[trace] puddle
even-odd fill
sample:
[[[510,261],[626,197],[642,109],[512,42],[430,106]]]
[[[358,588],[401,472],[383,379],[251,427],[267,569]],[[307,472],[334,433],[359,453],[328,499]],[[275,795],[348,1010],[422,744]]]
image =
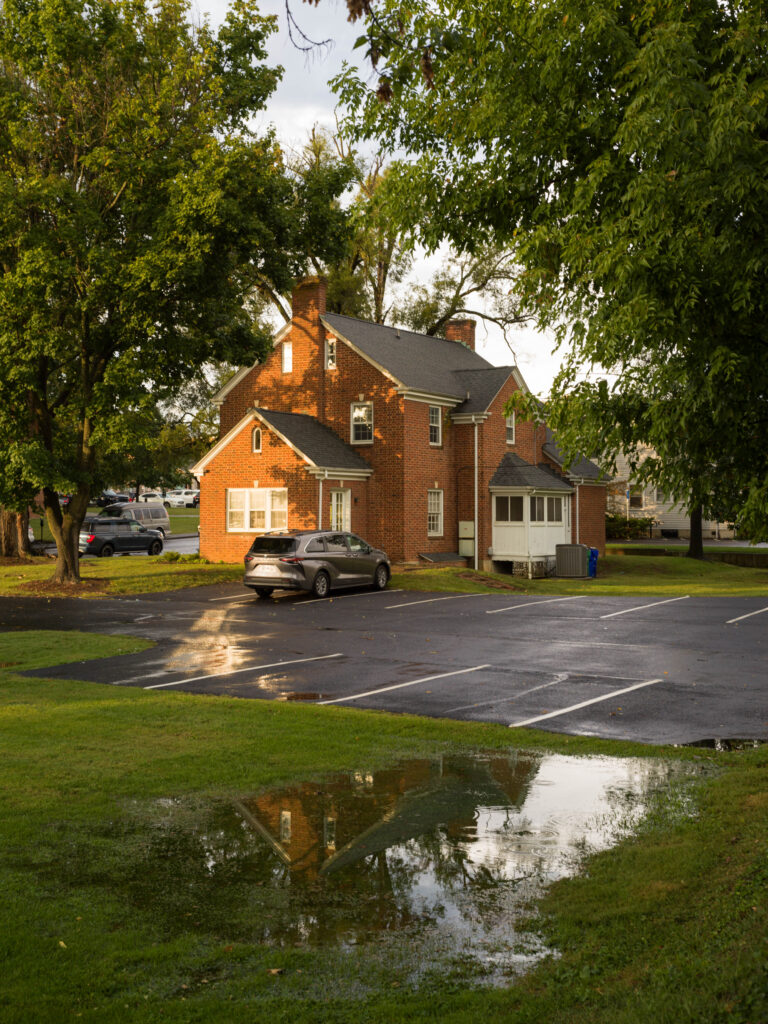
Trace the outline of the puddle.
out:
[[[337,991],[361,997],[382,984],[425,986],[447,983],[501,984],[548,953],[534,936],[515,927],[550,882],[577,872],[585,854],[609,847],[631,832],[644,814],[651,794],[667,787],[673,775],[685,770],[658,760],[565,757],[515,752],[509,755],[473,755],[415,759],[384,770],[346,772],[321,783],[309,782],[215,806],[171,798],[132,808],[124,819],[78,841],[67,824],[59,826],[65,838],[33,866],[40,874],[54,874],[68,886],[97,885],[149,914],[154,928],[165,938],[195,931],[222,943],[240,942],[306,952],[313,965],[296,983],[304,994]]]

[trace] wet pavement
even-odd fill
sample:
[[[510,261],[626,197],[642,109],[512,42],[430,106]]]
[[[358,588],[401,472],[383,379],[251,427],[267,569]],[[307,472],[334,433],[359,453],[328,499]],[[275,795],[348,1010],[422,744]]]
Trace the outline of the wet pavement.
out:
[[[65,881],[69,890],[103,886],[122,904],[151,912],[153,925],[167,941],[192,930],[217,942],[259,943],[278,948],[330,951],[331,956],[316,961],[301,987],[322,992],[355,989],[358,996],[384,978],[418,987],[433,980],[501,984],[552,952],[535,935],[517,927],[549,883],[578,872],[586,856],[614,845],[634,829],[655,793],[663,793],[668,807],[678,798],[677,814],[690,813],[684,782],[701,769],[648,759],[578,758],[515,752],[414,759],[382,770],[360,769],[224,803],[170,798],[124,806],[114,821],[86,830],[69,821],[65,848],[31,850],[23,866],[49,880]],[[120,857],[109,851],[118,842]]]
[[[518,726],[529,725],[553,731],[654,743],[692,743],[715,738],[768,739],[768,598],[624,597],[537,598],[503,595],[458,595],[360,590],[317,602],[306,595],[283,594],[270,601],[258,601],[236,584],[134,598],[79,601],[0,598],[2,628],[48,628],[131,634],[155,640],[156,647],[139,654],[41,670],[38,675],[178,692],[182,691],[268,700],[297,700]]]

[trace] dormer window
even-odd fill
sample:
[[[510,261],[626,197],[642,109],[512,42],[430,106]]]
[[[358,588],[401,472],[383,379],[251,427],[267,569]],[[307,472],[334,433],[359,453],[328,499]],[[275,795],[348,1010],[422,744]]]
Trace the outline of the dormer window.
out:
[[[327,337],[325,345],[325,365],[326,369],[335,369],[337,364],[336,359],[336,347],[337,343],[336,339],[332,337]]]
[[[515,445],[515,415],[513,411],[511,415],[507,416],[505,421],[506,425],[506,443],[509,445]]]
[[[429,406],[429,443],[433,446],[440,446],[442,442],[442,425],[441,408],[438,406]]]
[[[282,373],[288,373],[292,371],[292,342],[288,341],[282,343]]]
[[[252,441],[252,453],[261,453],[262,437],[261,428],[255,427],[252,431],[251,439]]]

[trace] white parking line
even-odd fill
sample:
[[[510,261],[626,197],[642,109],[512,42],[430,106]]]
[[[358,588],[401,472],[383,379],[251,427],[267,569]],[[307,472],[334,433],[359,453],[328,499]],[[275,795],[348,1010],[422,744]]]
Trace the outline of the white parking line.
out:
[[[605,619],[618,616],[636,611],[682,600],[689,599],[690,595],[685,595],[685,596],[653,602],[642,606],[638,606],[600,616],[599,619]]]
[[[220,601],[237,601],[239,602],[248,600],[249,601],[253,599],[250,595],[233,595],[231,596],[220,597],[209,599],[209,603]]]
[[[318,598],[300,602],[302,606],[312,603],[324,602],[325,603],[334,602],[341,599],[358,598],[373,596],[382,596],[388,594],[403,592],[399,589],[393,590],[373,591],[357,594],[353,594],[339,595],[332,593],[328,596],[324,598]]]
[[[494,596],[482,593],[475,593],[473,594],[466,594],[452,595],[445,597],[418,600],[399,604],[391,606],[386,606],[385,610],[388,609],[401,608],[428,603],[432,603],[440,601],[453,600],[457,599],[487,596]]]
[[[766,607],[729,620],[727,620],[726,624],[731,624],[756,615],[768,612],[768,607]]]
[[[317,661],[331,659],[343,656],[342,652],[329,655],[263,664],[250,666],[224,673],[213,673],[201,676],[176,680],[171,682],[151,685],[142,689],[148,690],[179,685],[214,678],[228,678],[233,675],[245,672],[251,672],[263,669]]]
[[[578,600],[583,598],[579,596],[568,597],[535,601],[522,604],[518,604],[497,609],[486,610],[486,614],[494,614],[518,609],[528,607],[560,602]]]
[[[556,678],[546,683],[541,684],[507,697],[498,698],[491,700],[449,708],[445,713],[447,715],[457,712],[475,708],[501,704],[510,702],[534,692],[559,684],[568,680],[570,674],[566,672],[557,674]]]
[[[351,696],[316,702],[323,705],[339,703],[353,700],[419,684],[425,682],[474,672],[492,666],[485,664],[462,670],[439,674],[385,687],[356,694]]]
[[[578,703],[562,709],[510,724],[508,728],[517,728],[531,725],[541,721],[563,715],[597,703],[603,702],[617,696],[645,687],[662,682],[663,678],[657,678],[638,683],[632,686],[612,691],[602,696]]]

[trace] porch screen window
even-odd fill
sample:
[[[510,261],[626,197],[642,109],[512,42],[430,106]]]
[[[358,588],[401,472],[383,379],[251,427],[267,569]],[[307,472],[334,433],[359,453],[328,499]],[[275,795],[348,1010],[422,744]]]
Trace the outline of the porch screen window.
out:
[[[429,441],[430,445],[438,446],[442,443],[441,432],[442,421],[441,418],[441,408],[438,406],[429,406]]]
[[[373,442],[373,403],[352,403],[351,410],[351,443],[364,444]]]
[[[443,536],[443,490],[428,490],[428,517],[427,528],[428,536]]]
[[[252,489],[228,489],[226,498],[227,506],[227,532],[245,532],[287,529],[287,488],[254,488]]]
[[[560,497],[547,497],[547,521],[551,523],[559,523],[563,521],[563,499]]]
[[[515,414],[513,413],[509,416],[507,416],[505,421],[506,427],[506,443],[511,445],[515,444]]]
[[[498,523],[517,522],[523,522],[523,496],[505,496],[497,495],[495,498],[495,520]]]
[[[538,497],[532,496],[530,499],[530,522],[545,522],[545,501],[544,497]]]

